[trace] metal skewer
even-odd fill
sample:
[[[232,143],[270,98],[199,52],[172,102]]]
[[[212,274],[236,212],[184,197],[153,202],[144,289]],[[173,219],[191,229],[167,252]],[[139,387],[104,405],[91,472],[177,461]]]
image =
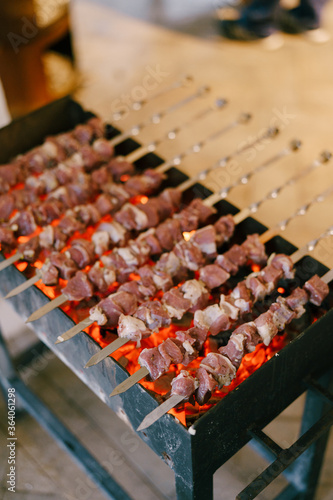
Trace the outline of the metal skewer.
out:
[[[225,165],[230,159],[239,154],[243,152],[247,149],[253,147],[253,145],[259,143],[263,140],[268,137],[275,137],[278,133],[278,128],[268,128],[262,135],[254,140],[250,143],[245,146],[241,149],[236,151],[232,154],[227,157],[223,158],[223,163],[222,159],[210,167],[206,169],[197,176],[182,183],[178,188],[181,192],[193,185],[197,182],[198,178],[205,178],[210,171]],[[54,305],[54,300],[46,304],[42,307],[30,315],[26,322],[26,323],[34,321],[41,318],[41,317],[60,305],[66,302],[68,299],[65,294],[61,294],[57,299],[57,306]],[[203,142],[205,143],[209,140],[214,140],[217,136],[222,134],[226,129],[221,129],[220,131],[216,132],[211,136]]]
[[[186,396],[177,395],[175,394],[170,397],[160,405],[152,411],[143,419],[141,423],[137,429],[137,431],[141,431],[149,427],[158,420],[165,414],[184,400]],[[323,233],[316,239],[309,242],[300,249],[293,253],[291,257],[294,263],[298,262],[302,258],[309,253],[313,251],[319,242],[320,241],[325,238],[333,235],[333,226],[332,226]],[[320,278],[327,284],[333,280],[333,269],[331,269],[323,276]]]
[[[111,343],[100,351],[91,357],[85,366],[85,368],[96,365],[108,356],[124,345],[130,341],[130,339],[123,337],[119,337]],[[244,209],[240,212],[234,216],[234,221],[236,225],[243,221],[249,214],[249,207]],[[277,192],[276,196],[273,198],[277,198],[282,191],[289,186],[294,183],[296,176],[294,177],[281,186],[276,188]],[[302,170],[302,174],[298,174],[298,176],[303,176],[303,172],[309,173],[314,168],[312,163],[312,165],[303,171]],[[250,207],[256,205],[260,206],[265,199],[270,199],[269,194],[267,196],[255,204],[251,204]],[[290,153],[299,150],[292,147],[290,149]],[[282,157],[279,154],[274,157],[275,161]],[[264,164],[267,166],[272,164],[272,160]],[[286,149],[283,150],[285,153]]]
[[[194,122],[202,119],[206,117],[211,113],[223,109],[227,103],[226,99],[218,98],[213,105],[199,112],[193,117],[180,126],[173,128],[165,134],[160,138],[146,145],[142,146],[133,152],[121,158],[125,159],[130,162],[134,162],[138,159],[142,157],[147,153],[154,152],[159,145],[166,140],[174,140],[180,132],[184,130],[189,126],[191,126]]]
[[[147,126],[151,124],[157,124],[167,115],[177,110],[181,107],[186,105],[194,100],[199,97],[206,95],[211,89],[207,86],[202,86],[195,92],[189,96],[179,101],[165,109],[153,114],[147,119],[131,127],[127,130],[117,136],[109,141],[112,146],[116,146],[116,145],[133,136],[138,135],[141,130]]]
[[[31,322],[41,318],[42,316],[46,314],[52,310],[60,304],[65,303],[68,299],[65,294],[62,294],[58,297],[59,301],[55,307],[52,301],[40,308],[36,311],[30,315],[26,322]],[[275,128],[270,128],[265,131],[265,133],[258,138],[253,141],[240,150],[238,150],[226,158],[223,158],[223,165],[232,158],[237,155],[261,141],[265,138],[270,137],[275,137],[279,131]],[[68,340],[81,331],[77,329],[80,328],[80,323],[76,325],[71,329],[58,337],[57,343],[62,341]],[[178,188],[181,191],[183,191],[196,183],[198,179],[198,176],[183,182]],[[216,168],[220,167],[222,160],[215,163],[210,167],[204,170],[199,176],[203,175],[206,176],[208,172]]]
[[[181,79],[174,82],[167,87],[151,95],[148,99],[140,100],[133,102],[131,106],[131,110],[137,111],[141,109],[143,105],[165,94],[174,89],[180,88],[186,86],[188,83],[193,82],[193,77],[189,75],[185,75]],[[117,121],[127,112],[123,112],[113,113],[113,120]]]
[[[328,196],[333,192],[333,185],[329,189],[318,195],[314,197],[311,201],[293,213],[294,214],[287,219],[277,224],[273,230],[269,229],[264,233],[260,237],[260,242],[265,243],[278,234],[286,229],[290,222],[297,217],[305,214],[311,206],[312,207],[316,202],[321,202]],[[122,383],[117,386],[110,395],[111,396],[117,395],[126,391],[137,382],[132,382],[132,378],[130,377]],[[137,373],[136,371],[137,376],[142,375],[142,379],[150,373],[144,366]],[[310,242],[313,247],[313,242],[318,240],[314,240]],[[307,244],[306,246],[307,251],[309,251]],[[326,231],[324,234],[327,235]],[[331,231],[331,228],[328,230]]]
[[[188,121],[178,127],[173,128],[160,139],[154,142],[144,146],[122,158],[130,162],[132,162],[143,156],[148,152],[154,152],[157,146],[167,139],[173,140],[178,134],[188,126],[194,124],[192,123],[207,116],[212,112],[223,109],[227,103],[226,99],[218,98],[213,105],[201,111]],[[18,252],[0,263],[0,272],[8,267],[12,264],[20,260],[25,256],[22,253]],[[11,297],[30,287],[26,286],[13,294],[14,290],[11,291],[5,298]],[[40,278],[35,277],[34,281],[31,277],[30,286],[31,286],[37,282]],[[192,152],[195,148],[197,144],[189,151]],[[224,128],[222,132],[225,132]]]

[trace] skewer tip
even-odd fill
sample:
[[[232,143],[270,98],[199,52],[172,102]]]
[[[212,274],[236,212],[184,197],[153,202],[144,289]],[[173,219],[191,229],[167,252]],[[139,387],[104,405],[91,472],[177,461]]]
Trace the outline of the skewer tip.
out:
[[[301,148],[302,144],[302,143],[299,139],[295,139],[291,141],[290,146],[291,150],[293,151],[297,151]]]
[[[64,342],[64,340],[62,336],[58,336],[57,340],[56,340],[55,344],[58,344]]]

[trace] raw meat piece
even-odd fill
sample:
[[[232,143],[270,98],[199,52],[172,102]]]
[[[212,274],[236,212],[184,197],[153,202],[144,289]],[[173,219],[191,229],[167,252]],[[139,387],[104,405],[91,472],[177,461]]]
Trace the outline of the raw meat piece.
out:
[[[258,333],[262,339],[263,343],[268,346],[274,336],[278,333],[278,329],[274,322],[273,317],[273,313],[269,310],[265,313],[261,314],[258,318],[253,321],[257,329]]]
[[[147,328],[144,322],[137,318],[132,316],[127,316],[123,314],[119,318],[119,322],[117,331],[120,338],[127,338],[133,341],[140,342],[144,338],[150,336],[151,332]]]
[[[245,346],[246,352],[253,352],[258,344],[262,342],[262,337],[258,334],[257,329],[254,322],[249,322],[242,325],[241,325],[235,329],[232,335],[243,335],[245,338]]]
[[[171,251],[177,242],[181,241],[183,237],[180,228],[180,224],[178,220],[173,219],[169,219],[158,225],[156,229],[156,236],[161,246],[164,250]]]
[[[168,364],[159,351],[157,347],[153,347],[155,348],[145,349],[140,353],[139,360],[140,365],[147,368],[151,379],[155,380],[168,370],[170,365]]]
[[[203,254],[210,258],[215,257],[217,252],[216,241],[216,232],[214,226],[209,225],[197,230],[191,238],[190,241],[195,243],[200,249]]]
[[[235,225],[234,220],[232,215],[227,215],[219,218],[217,222],[213,225],[216,231],[216,241],[218,246],[222,245],[222,244],[230,239],[234,232]]]
[[[153,331],[157,331],[163,327],[170,326],[171,320],[167,312],[159,301],[152,300],[154,301],[147,301],[140,305],[136,312],[135,311],[134,316],[144,322],[149,329]]]
[[[191,301],[184,298],[182,292],[178,289],[174,288],[167,292],[163,295],[162,302],[168,313],[170,317],[174,317],[178,319],[182,318],[185,312],[189,310],[191,306]]]
[[[253,234],[247,236],[246,240],[241,245],[246,254],[248,258],[255,263],[262,264],[267,261],[267,257],[264,245],[260,241],[258,234]]]
[[[230,322],[228,315],[223,311],[220,308],[216,303],[214,305],[206,307],[203,311],[199,310],[195,312],[194,317],[194,324],[195,326],[207,331],[210,331],[211,335],[216,336],[220,331],[224,331],[229,328]]]
[[[0,196],[0,221],[7,221],[13,211],[15,207],[15,199],[13,195],[11,194],[4,194]]]
[[[230,278],[230,274],[223,270],[222,268],[215,264],[211,264],[203,267],[199,270],[200,275],[200,279],[204,282],[209,289],[212,289],[220,286],[226,282]]]
[[[188,280],[179,288],[183,294],[184,299],[190,300],[191,306],[189,311],[194,312],[198,309],[202,309],[207,306],[209,299],[209,293],[208,291],[200,280]]]
[[[70,256],[80,269],[82,269],[93,262],[94,258],[94,244],[88,240],[82,239],[77,239],[72,241],[71,246],[65,253]]]
[[[175,255],[179,258],[182,264],[187,268],[194,271],[199,270],[199,268],[203,266],[205,262],[201,250],[197,246],[189,241],[182,240],[175,245],[174,251]]]
[[[236,375],[236,369],[228,358],[219,353],[215,353],[211,352],[201,361],[200,367],[205,369],[209,373],[213,376],[218,383],[219,387],[230,384]]]
[[[89,280],[87,275],[83,271],[78,271],[74,277],[69,280],[66,286],[62,290],[63,294],[67,296],[68,300],[72,300],[79,301],[92,297],[93,293],[93,285]]]
[[[244,355],[246,338],[243,334],[234,332],[231,336],[226,346],[222,347],[218,350],[219,353],[227,357],[231,362],[236,369],[238,369],[241,363],[242,359]]]
[[[70,279],[75,275],[78,270],[76,263],[71,259],[70,259],[63,253],[55,252],[50,255],[49,259],[52,265],[56,267],[59,271],[60,277],[66,280]]]
[[[177,395],[184,396],[184,401],[188,400],[199,386],[199,382],[194,378],[185,370],[181,370],[180,374],[172,380],[171,384],[172,388],[171,391],[171,395]]]
[[[329,293],[329,286],[317,275],[315,275],[305,283],[303,288],[308,292],[309,296],[309,301],[315,305],[320,306]]]
[[[199,367],[196,372],[196,376],[199,384],[199,386],[196,391],[196,400],[199,405],[204,405],[210,399],[211,393],[217,385],[217,383],[210,373],[207,372],[203,367]]]

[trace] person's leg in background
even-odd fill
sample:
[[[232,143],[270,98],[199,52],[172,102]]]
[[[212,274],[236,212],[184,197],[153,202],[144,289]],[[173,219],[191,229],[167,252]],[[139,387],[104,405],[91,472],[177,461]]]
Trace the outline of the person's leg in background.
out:
[[[287,10],[279,8],[279,0],[255,0],[241,10],[240,19],[231,21],[227,20],[221,21],[221,26],[222,34],[228,38],[245,41],[258,39],[267,37],[278,29],[291,33],[298,33],[319,28],[321,19],[321,11],[327,0],[301,0],[299,6],[291,10]]]
[[[278,14],[277,22],[280,29],[288,33],[302,33],[302,32],[319,28],[321,24],[321,18],[322,10],[327,1],[328,0],[301,0],[299,6],[290,10],[281,9]]]

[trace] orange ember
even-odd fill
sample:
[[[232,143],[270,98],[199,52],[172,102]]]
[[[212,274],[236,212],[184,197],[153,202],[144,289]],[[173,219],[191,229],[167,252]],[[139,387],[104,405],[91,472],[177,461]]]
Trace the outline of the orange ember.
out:
[[[285,291],[286,290],[282,287],[278,287],[277,290],[279,293],[283,294]]]
[[[190,231],[192,232],[183,232],[183,236],[185,240],[185,241],[189,241],[192,236],[195,232],[195,230]]]
[[[122,182],[126,182],[130,177],[130,175],[128,174],[123,174],[120,178],[120,179]]]
[[[252,264],[251,267],[252,271],[255,272],[259,272],[261,268],[260,265],[256,264]]]
[[[262,343],[257,346],[254,352],[245,355],[237,372],[236,377],[230,385],[214,391],[210,400],[206,405],[200,406],[196,403],[193,405],[188,402],[170,411],[179,421],[185,425],[191,425],[192,421],[197,418],[218,402],[245,380],[255,371],[273,356],[283,348],[286,343],[286,335],[274,337],[270,345],[266,346]],[[156,347],[168,337],[174,338],[177,330],[186,330],[188,326],[171,325],[169,328],[162,329],[157,333],[155,333],[146,339],[142,340],[140,348],[133,342],[129,342],[112,354],[112,357],[116,360],[131,374],[135,373],[139,368],[138,359],[141,351],[145,348]],[[180,373],[180,370],[186,369],[195,377],[195,371],[199,366],[203,358],[203,355],[194,360],[186,368],[182,365],[173,365],[168,373],[162,376],[157,380],[153,382],[144,379],[140,382],[146,389],[155,393],[158,399],[162,396],[168,396],[171,380]],[[104,347],[117,338],[116,334],[108,333],[104,334],[102,329],[93,325],[85,331],[102,347]],[[204,347],[204,356],[213,350],[208,338]]]

